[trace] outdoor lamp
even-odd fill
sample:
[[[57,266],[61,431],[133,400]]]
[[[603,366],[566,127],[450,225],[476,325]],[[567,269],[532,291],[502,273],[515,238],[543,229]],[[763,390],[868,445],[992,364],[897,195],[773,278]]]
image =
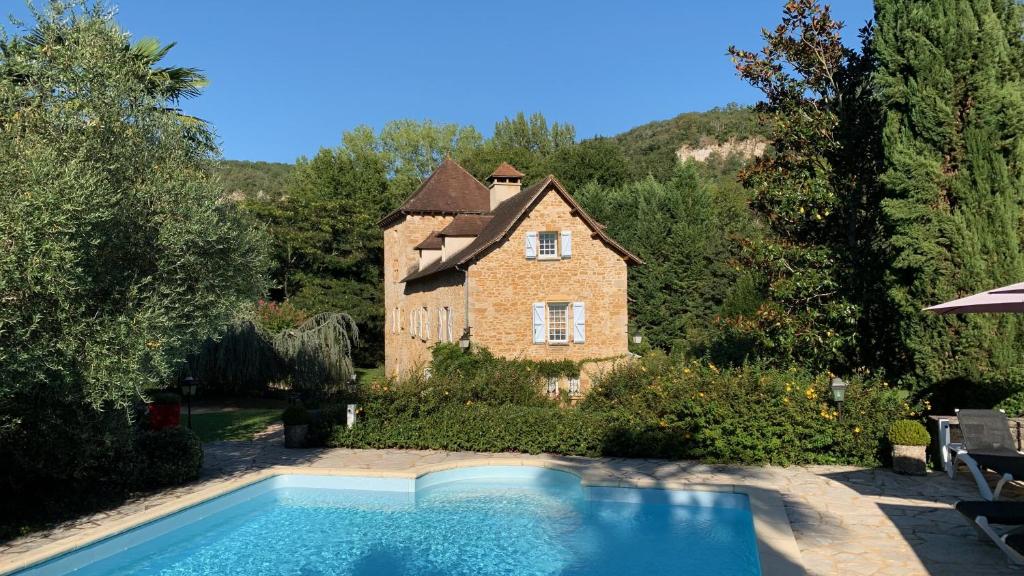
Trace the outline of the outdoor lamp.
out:
[[[641,344],[643,336],[639,334],[633,334],[632,339],[633,343],[638,345]]]
[[[196,393],[198,384],[198,380],[191,376],[185,377],[181,386],[182,394],[186,398],[187,404],[187,421],[189,429],[191,429],[191,399]]]
[[[459,340],[460,349],[464,350],[468,350],[470,346],[470,330],[467,326]]]
[[[831,381],[831,388],[833,399],[837,404],[843,403],[845,399],[845,393],[848,383],[838,377],[833,377]]]

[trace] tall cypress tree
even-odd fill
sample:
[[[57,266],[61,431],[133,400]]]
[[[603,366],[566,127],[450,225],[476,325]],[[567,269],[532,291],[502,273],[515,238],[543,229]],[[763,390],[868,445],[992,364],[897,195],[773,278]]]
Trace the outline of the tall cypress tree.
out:
[[[1017,315],[934,316],[921,311],[928,305],[1024,279],[1024,259],[1021,254],[1024,144],[1024,50],[1021,6],[1014,0],[876,0],[876,26],[873,49],[877,61],[876,82],[883,120],[882,219],[884,229],[879,242],[888,267],[884,279],[890,324],[877,327],[888,331],[895,347],[885,351],[885,361],[916,390],[962,376],[973,379],[1019,365],[1024,357],[1024,317]]]

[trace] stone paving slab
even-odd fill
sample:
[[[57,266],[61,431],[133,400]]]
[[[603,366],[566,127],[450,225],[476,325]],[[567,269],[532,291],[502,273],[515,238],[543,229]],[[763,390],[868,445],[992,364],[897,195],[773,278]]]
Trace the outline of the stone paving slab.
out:
[[[400,450],[312,449],[300,450],[284,449],[279,425],[252,441],[207,443],[203,478],[197,483],[134,499],[115,509],[108,510],[0,545],[0,567],[59,543],[84,539],[93,530],[158,510],[160,506],[212,490],[283,467],[296,470],[351,471],[371,470],[379,473],[400,475],[415,470],[479,464],[525,464],[552,465],[579,473],[585,481],[646,486],[678,487],[699,485],[703,489],[730,489],[737,484],[780,493],[806,572],[812,575],[854,574],[861,575],[987,574],[996,576],[1022,573],[1007,564],[1002,553],[991,544],[980,540],[951,505],[958,499],[978,499],[976,487],[965,473],[954,479],[935,471],[924,477],[899,476],[888,470],[842,466],[754,467],[709,465],[696,462],[610,458],[595,459],[563,456]],[[1024,490],[1012,485],[1006,493],[1011,498],[1024,499]]]

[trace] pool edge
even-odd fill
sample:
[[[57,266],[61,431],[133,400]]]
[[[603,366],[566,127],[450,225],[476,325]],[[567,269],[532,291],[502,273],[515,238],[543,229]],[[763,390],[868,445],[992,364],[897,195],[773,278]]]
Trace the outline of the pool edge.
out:
[[[0,555],[0,576],[7,576],[136,528],[270,478],[283,475],[336,476],[416,479],[431,473],[455,469],[485,466],[528,466],[558,470],[578,477],[582,486],[604,486],[741,493],[749,498],[762,576],[802,576],[806,574],[801,554],[786,513],[783,498],[777,491],[748,484],[713,484],[645,479],[610,478],[595,471],[587,471],[586,464],[573,466],[556,460],[528,459],[503,459],[499,462],[487,457],[472,459],[423,465],[404,470],[386,470],[362,468],[321,468],[305,466],[275,466],[222,480],[212,480],[212,484],[163,504],[159,504],[127,517],[96,528],[81,530],[82,534],[76,534],[7,560]]]

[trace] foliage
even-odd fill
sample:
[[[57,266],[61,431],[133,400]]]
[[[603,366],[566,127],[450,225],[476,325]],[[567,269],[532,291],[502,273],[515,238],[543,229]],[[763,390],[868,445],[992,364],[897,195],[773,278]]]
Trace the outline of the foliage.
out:
[[[255,161],[221,160],[216,163],[214,171],[221,189],[224,196],[233,200],[246,201],[280,199],[285,193],[287,183],[294,169],[294,165],[285,163]]]
[[[750,108],[733,104],[703,112],[688,112],[667,120],[650,122],[613,137],[618,142],[630,164],[638,176],[651,175],[661,182],[671,179],[679,162],[676,152],[683,145],[694,147],[725,143],[730,140],[764,139],[767,135],[754,111]]]
[[[151,402],[160,405],[177,405],[181,403],[181,396],[175,392],[169,391],[163,391],[153,394]]]
[[[964,295],[1022,280],[1023,272],[1020,189],[1024,167],[1024,92],[1021,85],[1024,66],[1024,8],[1013,0],[879,0],[876,4],[876,29],[872,46],[878,63],[874,78],[882,108],[884,161],[882,178],[883,246],[886,267],[884,305],[878,314],[888,320],[876,328],[886,331],[891,343],[878,360],[903,377],[905,385],[919,391],[932,384],[963,378],[975,382],[1017,366],[1024,351],[1024,318],[1017,314],[948,316],[921,314],[921,308]]]
[[[0,490],[20,497],[3,507],[5,520],[38,513],[24,508],[52,499],[55,507],[70,500],[90,501],[99,485],[113,495],[123,492],[132,407],[144,391],[171,381],[183,358],[207,338],[220,332],[241,306],[256,299],[264,290],[265,251],[263,235],[231,205],[223,202],[210,174],[217,153],[211,129],[175,108],[197,78],[186,70],[173,71],[156,63],[166,50],[151,43],[136,49],[99,4],[51,2],[38,14],[32,30],[20,30],[0,38],[0,246],[0,438]]]
[[[419,417],[393,416],[377,411],[382,406],[375,404],[366,408],[365,420],[351,429],[338,429],[332,439],[332,446],[359,448],[400,448],[502,452],[508,451],[593,456],[601,455],[601,439],[604,426],[600,414],[590,414],[574,409],[538,406],[473,404],[468,406],[447,406]]]
[[[564,454],[701,459],[710,461],[778,464],[827,463],[878,464],[890,422],[913,413],[903,391],[892,390],[879,380],[852,378],[842,418],[829,402],[829,374],[748,365],[724,370],[708,363],[673,360],[664,354],[652,353],[639,362],[622,364],[602,377],[577,407],[561,407],[543,395],[529,363],[481,357],[458,362],[437,354],[430,379],[419,376],[376,384],[365,390],[359,404],[364,411],[353,430],[335,430],[332,445],[352,447],[392,447],[492,451],[556,452]],[[478,386],[482,376],[496,378],[498,387]],[[514,381],[515,395],[507,392]]]
[[[749,335],[760,355],[783,364],[794,362],[819,369],[847,369],[858,364],[858,326],[862,312],[857,290],[870,263],[857,260],[871,253],[871,217],[861,213],[867,183],[861,165],[871,158],[873,148],[865,143],[872,133],[857,124],[868,97],[863,89],[870,72],[869,60],[844,46],[839,35],[843,24],[832,19],[829,8],[813,0],[794,0],[785,5],[782,24],[763,33],[766,46],[759,53],[729,48],[739,76],[764,93],[766,100],[757,105],[757,113],[767,126],[772,152],[758,159],[742,174],[743,184],[753,191],[752,205],[768,224],[772,235],[746,243],[748,266],[757,272],[766,301],[753,316],[734,319],[730,329]]]
[[[145,431],[139,435],[136,445],[136,453],[138,458],[136,483],[138,487],[147,489],[178,485],[197,479],[201,470],[203,459],[203,449],[199,437],[189,429],[181,427],[173,427],[155,431]]]
[[[272,334],[276,334],[285,330],[299,328],[308,318],[308,314],[288,301],[279,304],[273,301],[266,301],[261,299],[257,303],[255,313],[255,321],[263,330]]]
[[[202,442],[209,442],[231,440],[245,441],[252,440],[256,434],[263,432],[269,426],[280,418],[281,412],[276,409],[239,409],[234,410],[193,414],[192,419],[192,429]]]
[[[700,353],[716,328],[715,320],[743,273],[736,268],[741,248],[739,239],[756,237],[760,232],[747,206],[747,194],[740,186],[714,185],[694,162],[678,168],[670,182],[661,183],[649,176],[644,180],[612,188],[605,188],[593,183],[576,192],[578,200],[593,216],[607,225],[609,233],[646,262],[629,270],[629,288],[631,320],[650,345],[667,350],[677,348],[683,351]]]
[[[294,405],[285,409],[281,414],[280,418],[285,426],[309,425],[311,421],[311,417],[308,410],[302,406]]]
[[[892,423],[888,431],[888,439],[891,445],[918,446],[926,446],[930,444],[930,436],[926,428],[919,422],[915,420],[898,420]]]
[[[344,313],[322,313],[307,319],[297,326],[281,329],[275,334],[250,318],[240,317],[220,339],[207,341],[200,352],[189,359],[187,371],[200,379],[204,393],[239,395],[248,393],[259,394],[266,392],[272,383],[285,382],[310,401],[332,396],[342,390],[355,372],[352,353],[359,341],[359,329],[352,317]],[[257,314],[267,314],[268,304],[259,304]],[[286,326],[279,314],[271,326]],[[282,316],[297,318],[300,314],[288,312]],[[274,306],[279,311],[287,306]]]

